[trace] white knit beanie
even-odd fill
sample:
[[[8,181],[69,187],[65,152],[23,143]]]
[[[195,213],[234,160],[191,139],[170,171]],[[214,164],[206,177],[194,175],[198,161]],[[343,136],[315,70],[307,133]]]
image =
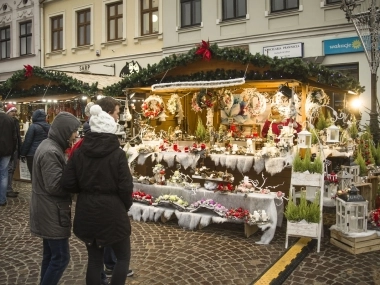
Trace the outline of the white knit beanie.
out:
[[[99,105],[95,105],[90,108],[90,113],[91,115],[89,123],[90,124],[91,132],[102,133],[109,133],[113,134],[116,132],[117,128],[117,124],[112,116],[102,110],[102,109]]]

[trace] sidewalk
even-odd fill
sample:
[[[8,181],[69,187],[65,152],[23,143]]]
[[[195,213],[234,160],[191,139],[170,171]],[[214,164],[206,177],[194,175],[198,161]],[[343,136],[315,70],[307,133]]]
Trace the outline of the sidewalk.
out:
[[[285,251],[285,228],[278,228],[275,236],[270,245],[256,245],[255,241],[259,240],[261,234],[257,233],[248,239],[243,236],[244,231],[242,225],[229,224],[213,225],[198,231],[186,231],[178,227],[176,221],[165,224],[136,222],[132,222],[132,249],[131,268],[136,273],[132,278],[128,278],[126,284],[141,285],[181,285],[216,284],[246,285],[250,284],[278,259]],[[0,208],[0,284],[9,285],[38,284],[42,245],[42,240],[31,235],[29,229],[29,207],[28,202],[30,198],[31,184],[15,181],[14,186],[20,193],[17,199],[8,199],[8,205]],[[325,235],[321,248],[321,253],[317,254],[315,250],[307,256],[283,284],[332,285],[380,285],[380,251],[357,255],[352,255],[330,244],[328,226],[325,226]],[[84,284],[87,259],[87,253],[82,242],[73,235],[70,241],[71,261],[62,278],[60,284],[73,285]],[[325,215],[325,223],[333,223],[335,216],[331,213]],[[293,237],[290,241],[291,245],[298,241]]]

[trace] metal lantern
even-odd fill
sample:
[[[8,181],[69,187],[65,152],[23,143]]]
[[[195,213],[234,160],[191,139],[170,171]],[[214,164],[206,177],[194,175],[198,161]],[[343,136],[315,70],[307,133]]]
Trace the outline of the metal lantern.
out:
[[[301,148],[311,148],[312,136],[312,134],[306,130],[304,130],[298,133],[298,147]]]
[[[337,173],[338,182],[340,183],[338,185],[340,190],[343,190],[350,187],[352,183],[352,179],[353,175],[344,170],[342,170]]]
[[[350,161],[349,165],[343,165],[342,164],[341,169],[344,170],[349,173],[353,176],[351,180],[351,183],[358,183],[361,181],[360,176],[360,166],[355,163],[353,158],[351,157],[350,156]]]
[[[353,185],[347,193],[342,195],[336,199],[336,225],[339,230],[346,234],[351,233],[358,233],[367,231],[367,213],[368,203],[359,193],[358,195],[359,190]]]
[[[326,142],[331,143],[339,142],[339,128],[337,126],[333,125],[332,125],[326,129],[327,135],[327,137]]]

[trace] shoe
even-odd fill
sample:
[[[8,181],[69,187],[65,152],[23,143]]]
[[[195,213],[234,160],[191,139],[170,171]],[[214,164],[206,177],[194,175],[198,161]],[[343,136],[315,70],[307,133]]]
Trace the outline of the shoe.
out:
[[[127,277],[132,277],[134,274],[133,270],[129,269],[127,273]]]
[[[7,202],[3,203],[0,203],[0,206],[6,206],[7,204]]]
[[[18,196],[19,195],[14,192],[7,192],[6,196],[10,198],[17,198]]]
[[[110,268],[105,267],[104,271],[107,277],[108,276],[112,276],[113,269],[108,269]]]
[[[103,279],[101,281],[101,285],[110,285],[110,282],[108,278]]]

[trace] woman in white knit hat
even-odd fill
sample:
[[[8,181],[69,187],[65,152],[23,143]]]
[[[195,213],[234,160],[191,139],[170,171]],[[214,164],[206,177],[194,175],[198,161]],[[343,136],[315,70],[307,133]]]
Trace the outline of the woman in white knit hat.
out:
[[[117,125],[113,117],[103,111],[99,105],[93,105],[90,110],[91,115],[90,122],[91,131],[86,136],[81,146],[74,153],[63,173],[62,184],[64,190],[73,193],[78,193],[73,231],[76,236],[86,243],[88,254],[88,264],[86,278],[86,285],[100,284],[100,274],[103,267],[103,246],[111,246],[115,253],[117,260],[112,276],[110,285],[125,284],[130,258],[130,240],[131,226],[127,213],[132,204],[132,195],[133,187],[132,178],[124,151],[120,149],[118,139],[115,134]]]

